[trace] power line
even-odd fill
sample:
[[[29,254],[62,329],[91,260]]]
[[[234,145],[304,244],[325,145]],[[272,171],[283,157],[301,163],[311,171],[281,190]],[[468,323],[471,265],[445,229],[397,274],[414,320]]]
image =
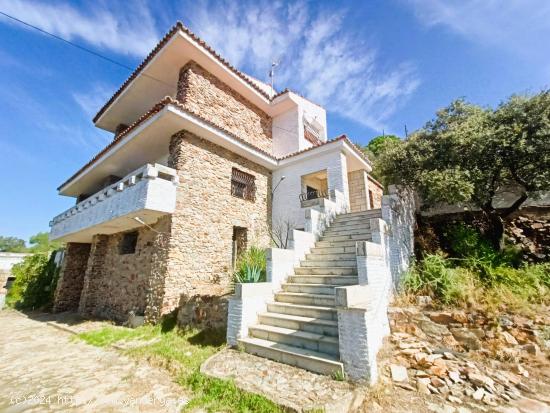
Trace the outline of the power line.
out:
[[[59,36],[42,29],[38,27],[6,13],[0,10],[0,14],[19,23],[36,30],[57,40],[61,41],[82,51],[86,52],[106,61],[110,63],[114,64],[127,70],[133,73],[134,69],[126,65],[106,56],[96,52],[92,50]],[[173,87],[173,85],[167,83],[162,80],[149,75],[145,73],[141,74],[146,77],[164,84],[170,87]]]
[[[61,41],[82,51],[86,52],[106,61],[110,63],[114,64],[127,70],[133,73],[134,69],[124,64],[117,61],[71,41],[49,32],[29,23],[8,14],[4,12],[0,11],[0,15],[2,15],[19,23],[36,30],[57,40]],[[142,72],[141,75],[164,84],[172,88],[174,86],[159,79]],[[273,127],[284,131],[288,133],[294,134],[296,132],[277,126],[273,125]]]

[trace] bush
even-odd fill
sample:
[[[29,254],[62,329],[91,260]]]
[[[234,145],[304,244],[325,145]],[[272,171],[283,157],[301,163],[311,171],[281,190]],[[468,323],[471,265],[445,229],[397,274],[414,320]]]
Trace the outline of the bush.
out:
[[[265,250],[256,247],[252,247],[244,253],[238,258],[234,275],[234,281],[240,283],[262,282],[266,280],[266,255]]]
[[[501,263],[500,259],[490,259],[493,253],[489,251],[486,255],[466,256],[461,259],[448,258],[441,254],[428,254],[420,261],[414,264],[403,278],[402,288],[404,293],[419,295],[429,295],[437,302],[447,305],[481,305],[490,310],[505,307],[518,311],[527,310],[531,304],[545,304],[550,303],[550,264],[521,265],[518,269]]]
[[[471,284],[471,278],[468,270],[463,268],[453,268],[452,261],[439,254],[431,254],[425,256],[423,260],[413,265],[409,271],[405,274],[402,285],[405,291],[409,293],[424,295],[429,295],[445,304],[450,304],[465,300],[467,297],[467,290],[465,286]]]
[[[38,253],[26,257],[22,262],[17,264],[12,267],[12,273],[16,278],[8,293],[6,299],[7,305],[13,307],[20,309],[36,309],[49,306],[53,301],[53,297],[59,273],[59,269],[54,262],[55,254],[42,253]]]

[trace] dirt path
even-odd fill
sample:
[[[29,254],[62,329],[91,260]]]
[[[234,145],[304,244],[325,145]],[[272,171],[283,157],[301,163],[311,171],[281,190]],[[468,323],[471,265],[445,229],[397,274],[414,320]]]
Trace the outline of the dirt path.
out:
[[[0,412],[34,412],[57,411],[100,412],[176,412],[187,399],[180,387],[173,383],[167,374],[144,363],[139,363],[108,349],[95,348],[77,340],[71,340],[71,335],[41,322],[25,317],[17,312],[0,310],[0,394]]]

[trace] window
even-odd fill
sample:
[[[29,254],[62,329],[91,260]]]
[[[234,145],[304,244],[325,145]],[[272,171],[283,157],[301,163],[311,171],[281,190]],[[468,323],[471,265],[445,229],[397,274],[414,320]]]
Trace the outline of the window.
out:
[[[321,138],[321,131],[315,127],[312,123],[309,122],[305,119],[303,119],[304,129],[304,138],[314,145],[315,146],[319,145],[322,143]]]
[[[119,255],[129,254],[133,254],[135,253],[138,237],[138,231],[133,232],[125,233],[120,243],[119,248]]]
[[[235,168],[232,169],[231,186],[231,194],[236,197],[248,200],[254,201],[255,197],[255,177],[252,175],[246,173]]]

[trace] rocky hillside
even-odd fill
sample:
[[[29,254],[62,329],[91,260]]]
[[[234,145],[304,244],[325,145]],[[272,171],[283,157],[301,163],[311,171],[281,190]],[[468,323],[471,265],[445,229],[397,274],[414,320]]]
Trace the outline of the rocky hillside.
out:
[[[408,307],[390,309],[391,333],[385,351],[380,357],[381,384],[383,396],[366,404],[365,411],[419,412],[429,411],[451,413],[486,412],[513,413],[550,413],[550,312],[546,307],[532,319],[506,314],[495,317],[488,317],[480,313],[469,313],[462,311],[435,311],[427,307]]]

